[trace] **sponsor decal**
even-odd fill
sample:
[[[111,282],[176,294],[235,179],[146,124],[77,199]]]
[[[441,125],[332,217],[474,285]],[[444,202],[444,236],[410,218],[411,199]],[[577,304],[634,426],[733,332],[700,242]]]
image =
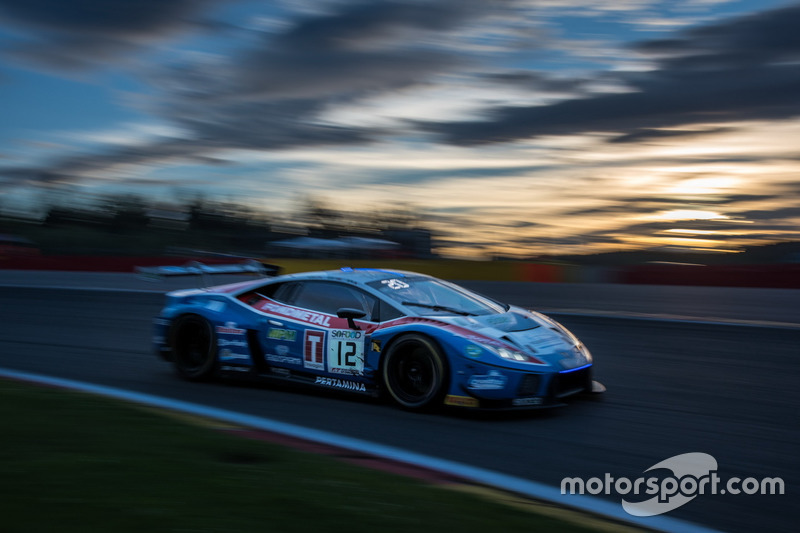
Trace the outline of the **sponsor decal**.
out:
[[[335,339],[361,339],[363,336],[363,332],[359,330],[353,330],[348,329],[344,330],[333,330],[330,332],[330,336]]]
[[[492,316],[486,319],[486,321],[488,324],[493,326],[503,324],[509,321],[510,320],[508,316],[504,315],[498,315],[496,316]]]
[[[324,346],[325,336],[324,332],[319,331],[307,330],[304,335],[304,356],[303,367],[315,370],[325,370],[324,353]]]
[[[239,366],[224,365],[220,367],[220,370],[225,371],[245,372],[249,372],[251,368],[247,367]]]
[[[226,348],[219,352],[219,361],[246,360],[250,360],[250,355],[246,354],[235,353],[230,350]]]
[[[479,407],[479,401],[475,398],[464,396],[450,395],[445,396],[444,404],[450,406],[469,407]]]
[[[290,351],[288,346],[284,345],[276,345],[275,348],[275,352],[279,355],[287,355]]]
[[[531,348],[535,351],[545,351],[555,347],[564,345],[564,341],[563,337],[552,331],[540,331],[537,329],[532,332],[527,336],[528,338],[521,341],[527,346]]]
[[[279,305],[269,302],[263,302],[257,307],[262,311],[273,313],[288,317],[295,318],[302,321],[321,326],[330,327],[330,316],[286,306]]]
[[[247,342],[243,340],[233,340],[220,338],[218,341],[218,347],[226,347],[230,346],[237,347],[247,347]]]
[[[238,325],[234,322],[226,322],[224,326],[216,326],[216,332],[221,334],[240,335],[244,335],[246,331],[245,329],[241,329],[236,327]]]
[[[397,279],[389,279],[387,280],[382,280],[381,283],[385,285],[389,288],[394,290],[398,290],[410,288],[409,284],[401,280]]]
[[[380,341],[374,340],[372,341],[371,342],[371,350],[375,352],[380,353],[381,351],[381,345]]]
[[[291,330],[274,328],[270,328],[268,331],[267,336],[269,339],[289,341],[296,341],[296,330]]]
[[[283,364],[302,365],[303,361],[299,357],[283,355],[273,354],[267,354],[265,357],[267,361],[274,363]]]
[[[482,348],[476,345],[468,345],[465,349],[465,353],[467,357],[474,359],[480,357],[483,352]]]
[[[366,392],[365,384],[336,378],[317,377],[315,383],[316,384],[339,389],[361,392]]]
[[[497,390],[505,388],[507,381],[507,376],[496,370],[490,370],[487,374],[481,375],[473,375],[468,382],[468,387],[474,390]]]
[[[364,366],[364,335],[362,331],[354,330],[331,330],[328,334],[328,366],[329,372],[354,375],[362,375]]]
[[[512,406],[529,406],[540,405],[543,403],[543,399],[539,397],[533,398],[517,398],[512,400]]]

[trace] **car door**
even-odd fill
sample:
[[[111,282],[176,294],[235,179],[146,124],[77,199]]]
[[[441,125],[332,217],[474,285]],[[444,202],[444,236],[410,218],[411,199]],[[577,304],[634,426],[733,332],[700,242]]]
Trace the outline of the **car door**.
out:
[[[272,290],[267,301],[258,303],[256,307],[267,313],[269,317],[263,320],[260,341],[264,351],[263,355],[266,366],[273,368],[283,368],[289,370],[297,370],[303,368],[304,364],[302,359],[305,325],[302,321],[293,319],[294,309],[285,304],[292,300],[292,295],[298,291],[301,284],[297,282],[284,283]]]
[[[325,374],[345,377],[363,376],[367,342],[367,333],[364,328],[354,329],[349,327],[346,320],[337,317],[337,310],[344,308],[356,309],[365,312],[364,323],[372,320],[377,299],[355,287],[342,283],[323,281],[308,281],[303,284],[293,297],[294,306],[316,312],[331,318],[324,325],[309,325],[304,332],[304,360],[313,365],[315,370]]]
[[[290,287],[275,294],[274,299],[285,305],[279,316],[268,318],[266,337],[267,352],[265,358],[268,364],[319,375],[351,378],[364,376],[369,327],[369,323],[377,320],[378,298],[348,284],[322,280],[296,282],[297,287]],[[365,317],[358,322],[362,325],[357,329],[350,328],[346,320],[337,317],[337,311],[343,307],[364,311]]]

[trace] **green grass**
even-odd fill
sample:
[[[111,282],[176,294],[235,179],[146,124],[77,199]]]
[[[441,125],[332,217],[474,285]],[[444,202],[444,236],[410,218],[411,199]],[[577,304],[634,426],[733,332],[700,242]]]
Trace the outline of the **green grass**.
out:
[[[0,380],[0,525],[2,532],[124,532],[128,531],[215,532],[397,531],[476,532],[497,531],[594,531],[574,524],[504,505],[483,498],[347,464],[329,458],[243,438],[188,423],[119,402],[75,393]]]

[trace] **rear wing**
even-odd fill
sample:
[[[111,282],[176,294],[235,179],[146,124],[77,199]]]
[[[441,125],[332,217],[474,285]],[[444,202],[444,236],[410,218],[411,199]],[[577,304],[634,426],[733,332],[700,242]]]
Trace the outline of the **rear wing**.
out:
[[[160,281],[168,277],[195,275],[202,277],[204,285],[208,285],[209,275],[228,274],[251,274],[263,277],[272,277],[278,275],[281,267],[250,259],[237,263],[208,265],[194,260],[182,266],[166,266],[136,267],[135,271],[138,277],[150,281]]]

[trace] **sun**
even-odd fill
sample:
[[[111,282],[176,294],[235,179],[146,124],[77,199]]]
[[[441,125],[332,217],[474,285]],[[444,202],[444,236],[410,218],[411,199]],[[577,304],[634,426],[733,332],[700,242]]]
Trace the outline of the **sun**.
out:
[[[691,196],[717,194],[732,190],[738,185],[740,180],[736,177],[724,176],[707,176],[686,179],[679,182],[670,187],[667,192],[669,194]]]

